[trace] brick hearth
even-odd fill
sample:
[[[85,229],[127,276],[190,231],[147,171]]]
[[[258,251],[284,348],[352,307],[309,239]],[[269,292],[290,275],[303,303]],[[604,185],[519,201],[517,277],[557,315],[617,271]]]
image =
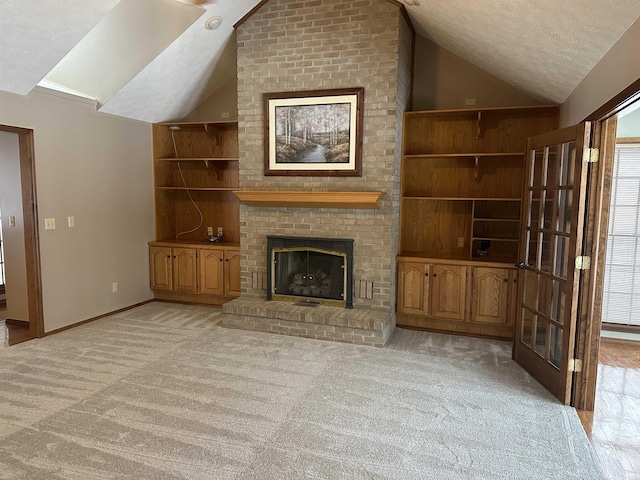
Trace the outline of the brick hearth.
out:
[[[223,327],[288,335],[380,347],[384,346],[393,330],[393,324],[387,313],[368,309],[350,309],[322,306],[302,306],[289,302],[270,301],[247,298],[239,298],[222,306],[223,315],[221,323]]]

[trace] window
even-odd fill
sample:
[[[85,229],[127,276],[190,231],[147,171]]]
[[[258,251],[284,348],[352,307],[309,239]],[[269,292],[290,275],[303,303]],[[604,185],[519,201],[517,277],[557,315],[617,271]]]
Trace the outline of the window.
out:
[[[620,144],[616,146],[612,187],[603,298],[602,321],[611,324],[630,326],[640,326],[640,143],[635,144]]]

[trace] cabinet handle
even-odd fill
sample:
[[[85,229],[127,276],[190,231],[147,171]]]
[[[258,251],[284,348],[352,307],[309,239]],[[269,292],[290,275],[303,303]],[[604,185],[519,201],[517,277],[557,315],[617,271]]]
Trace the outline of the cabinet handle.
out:
[[[427,277],[429,276],[429,273],[425,273],[424,276]]]
[[[221,258],[218,260],[221,262],[224,260]]]
[[[504,280],[505,283],[508,283],[508,279],[506,277]]]
[[[437,274],[434,273],[433,276],[435,279],[437,276]]]
[[[230,260],[226,259],[224,260],[227,262]]]

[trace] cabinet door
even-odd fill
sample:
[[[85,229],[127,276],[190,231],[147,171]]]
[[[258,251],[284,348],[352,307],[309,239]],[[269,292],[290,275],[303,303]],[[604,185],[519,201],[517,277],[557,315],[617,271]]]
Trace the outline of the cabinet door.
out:
[[[510,279],[512,272],[508,269],[483,267],[473,267],[473,274],[472,305],[472,321],[497,324],[508,324],[508,298],[511,287]]]
[[[400,313],[422,315],[428,315],[428,292],[429,284],[428,277],[429,271],[429,266],[425,264],[415,263],[399,263],[398,268],[398,300],[397,311]]]
[[[431,284],[431,303],[430,307],[432,316],[441,318],[459,320],[465,320],[466,314],[466,290],[467,266],[432,265]]]
[[[199,250],[199,293],[221,295],[224,293],[224,278],[223,274],[224,268],[224,258],[223,251],[219,250]]]
[[[241,295],[241,285],[240,262],[240,252],[236,250],[224,250],[224,294],[228,296],[233,296],[237,297]]]
[[[150,288],[154,290],[172,290],[173,286],[172,277],[172,252],[170,247],[149,247],[150,282]]]
[[[173,279],[174,291],[189,293],[197,293],[197,273],[196,250],[192,248],[173,248]]]

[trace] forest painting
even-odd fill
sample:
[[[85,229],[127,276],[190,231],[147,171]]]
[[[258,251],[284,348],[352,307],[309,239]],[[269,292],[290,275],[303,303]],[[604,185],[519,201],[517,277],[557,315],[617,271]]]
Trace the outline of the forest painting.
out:
[[[361,143],[361,126],[363,89],[349,89],[349,90],[314,92],[298,92],[290,94],[265,94],[266,135],[265,152],[265,175],[359,175],[359,159]]]

